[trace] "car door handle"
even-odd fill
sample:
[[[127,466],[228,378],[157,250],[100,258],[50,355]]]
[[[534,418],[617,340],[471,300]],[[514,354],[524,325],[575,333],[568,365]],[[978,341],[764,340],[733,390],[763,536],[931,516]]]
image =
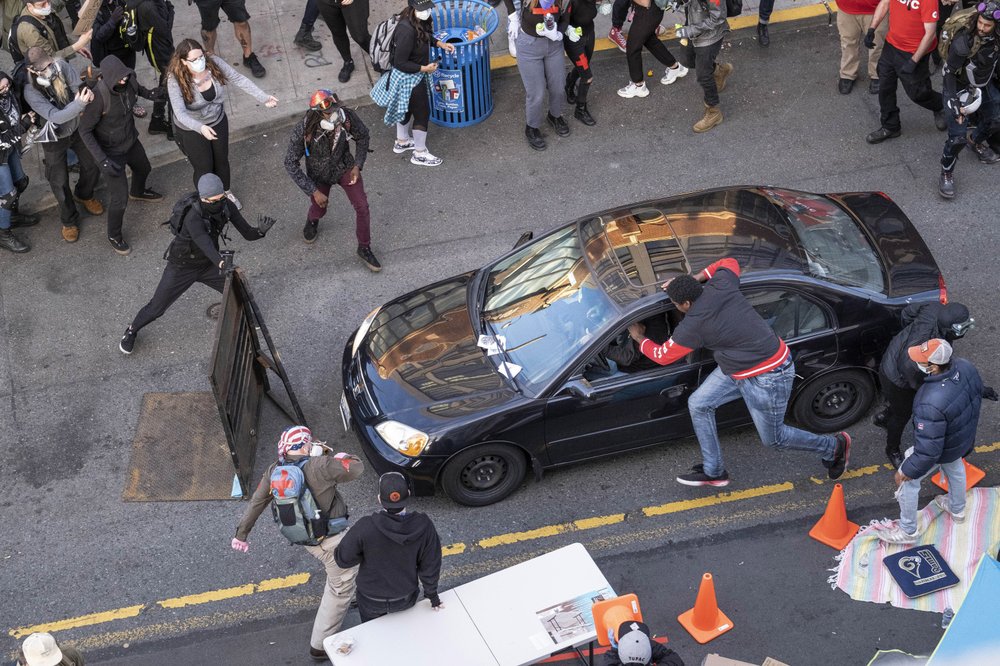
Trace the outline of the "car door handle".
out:
[[[687,389],[687,384],[683,384],[679,385],[676,385],[665,389],[660,392],[660,395],[669,398],[676,398],[681,396]]]

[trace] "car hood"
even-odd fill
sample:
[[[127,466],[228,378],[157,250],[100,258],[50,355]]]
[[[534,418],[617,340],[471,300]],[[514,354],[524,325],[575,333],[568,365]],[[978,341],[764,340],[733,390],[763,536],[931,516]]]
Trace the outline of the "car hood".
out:
[[[940,270],[926,244],[906,215],[892,200],[882,193],[863,192],[828,194],[830,198],[839,202],[854,214],[876,246],[888,274],[888,294],[893,297],[900,297],[939,289]]]
[[[374,319],[356,359],[364,376],[365,389],[377,413],[393,419],[403,419],[409,426],[420,427],[426,419],[462,417],[509,402],[517,393],[506,378],[498,372],[494,363],[477,344],[478,338],[471,323],[467,299],[468,284],[475,273],[467,273],[411,292],[383,305]]]

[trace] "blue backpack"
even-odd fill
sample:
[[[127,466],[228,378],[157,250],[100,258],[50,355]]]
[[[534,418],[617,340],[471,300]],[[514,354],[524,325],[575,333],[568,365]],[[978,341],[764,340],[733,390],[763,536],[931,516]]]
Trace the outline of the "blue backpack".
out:
[[[327,534],[326,525],[327,521],[317,505],[306,483],[302,468],[308,459],[290,464],[280,464],[275,467],[270,477],[270,484],[272,499],[272,512],[275,522],[279,524],[281,533],[293,545],[318,545]]]

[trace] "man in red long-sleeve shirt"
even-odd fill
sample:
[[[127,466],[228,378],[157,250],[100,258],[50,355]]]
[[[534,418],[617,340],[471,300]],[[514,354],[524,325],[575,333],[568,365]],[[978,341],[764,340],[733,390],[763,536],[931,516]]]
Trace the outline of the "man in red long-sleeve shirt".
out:
[[[696,349],[706,348],[712,351],[718,366],[689,398],[688,407],[703,456],[703,463],[694,466],[691,473],[678,476],[676,480],[686,486],[728,486],[729,478],[723,463],[715,417],[717,408],[740,397],[744,399],[763,443],[774,448],[818,452],[831,480],[839,478],[847,467],[851,443],[851,437],[844,431],[835,435],[818,435],[784,425],[784,418],[795,375],[794,366],[789,349],[739,291],[740,267],[735,259],[727,258],[714,263],[695,276],[682,275],[662,285],[671,300],[685,316],[666,343],[659,345],[645,337],[642,323],[631,324],[629,332],[644,355],[663,366],[674,363]]]

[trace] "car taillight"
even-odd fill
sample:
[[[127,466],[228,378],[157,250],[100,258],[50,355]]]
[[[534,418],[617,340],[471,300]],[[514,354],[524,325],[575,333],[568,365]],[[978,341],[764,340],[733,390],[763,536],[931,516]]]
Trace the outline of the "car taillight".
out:
[[[947,288],[943,274],[939,274],[939,300],[942,305],[948,305],[948,295]]]

